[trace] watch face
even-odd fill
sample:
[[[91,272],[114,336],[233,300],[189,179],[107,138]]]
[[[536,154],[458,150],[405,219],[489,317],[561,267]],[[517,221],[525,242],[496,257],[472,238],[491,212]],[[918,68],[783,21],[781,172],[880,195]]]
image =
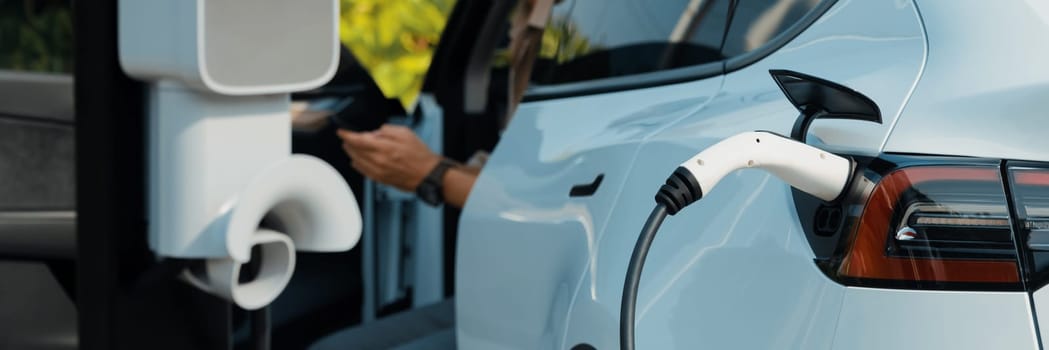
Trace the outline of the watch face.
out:
[[[417,187],[416,192],[419,198],[430,205],[437,206],[443,203],[442,185],[443,177],[446,171],[455,164],[443,159],[426,177]]]
[[[431,183],[425,181],[420,184],[417,190],[417,194],[421,200],[431,205],[436,205],[440,204],[440,194],[437,192],[438,188]]]

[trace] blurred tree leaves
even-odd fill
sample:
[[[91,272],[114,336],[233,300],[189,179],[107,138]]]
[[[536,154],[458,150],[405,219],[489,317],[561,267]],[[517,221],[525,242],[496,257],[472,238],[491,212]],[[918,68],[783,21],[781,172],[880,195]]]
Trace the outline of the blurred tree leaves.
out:
[[[406,109],[411,107],[418,96],[438,42],[456,0],[341,0],[340,38],[342,42],[368,71],[386,97],[399,99]],[[544,31],[539,56],[546,59],[553,59],[558,63],[563,63],[592,52],[603,49],[598,45],[594,45],[566,15],[565,17],[554,17]],[[507,65],[509,54],[501,49],[494,58],[493,64],[498,67]]]
[[[592,45],[589,39],[580,31],[575,23],[571,21],[568,16],[553,18],[547,26],[543,34],[541,47],[538,55],[542,58],[551,59],[556,59],[556,63],[563,63],[592,52],[603,49],[598,45]]]
[[[538,58],[554,60],[558,63],[563,63],[592,52],[603,49],[600,45],[592,45],[590,41],[567,16],[553,17],[544,30],[538,54]],[[497,67],[509,66],[509,52],[505,48],[497,51],[493,60],[493,65]]]
[[[407,109],[413,105],[421,90],[424,78],[429,67],[438,41],[456,0],[341,0],[340,39],[354,55],[360,64],[367,69],[379,87],[387,97],[398,98]]]
[[[73,35],[70,2],[66,0],[0,0],[0,69],[58,73],[68,73],[72,71]]]

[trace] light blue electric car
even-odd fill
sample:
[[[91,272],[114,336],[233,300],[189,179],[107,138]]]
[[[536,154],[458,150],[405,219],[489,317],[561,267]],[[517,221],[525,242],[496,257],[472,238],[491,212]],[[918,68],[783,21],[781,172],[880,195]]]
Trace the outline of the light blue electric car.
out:
[[[507,118],[506,22],[517,0],[456,0],[436,50],[416,108],[392,108],[361,68],[335,49],[338,1],[174,0],[128,12],[139,0],[0,0],[0,349],[567,349],[1042,349],[1049,303],[1049,125],[1049,2],[1034,0],[555,0],[524,102]],[[197,200],[218,192],[190,185],[165,187],[193,215],[176,217],[156,190],[161,180],[197,179],[231,192],[261,172],[237,165],[265,152],[331,164],[356,195],[365,227],[357,248],[318,245],[284,255],[285,274],[272,303],[240,304],[184,280],[207,274],[205,257],[243,273],[222,286],[249,286],[258,280],[271,253],[238,249],[238,264],[225,264],[224,240],[186,240],[209,253],[178,255],[150,244],[151,232],[226,210],[225,202]],[[411,126],[434,151],[464,162],[478,150],[492,150],[461,212],[422,204],[412,195],[369,182],[351,169],[334,130],[393,121]],[[761,154],[811,176],[787,180],[841,179],[836,196],[805,192],[761,168],[728,172],[714,188],[677,168],[704,169],[694,155],[743,132],[786,145]],[[296,73],[306,66],[326,68],[306,85],[263,90],[201,88],[169,76],[206,56],[189,52],[204,37],[195,30],[210,30],[219,43],[204,50],[228,72]],[[314,229],[279,217],[311,206],[304,200],[277,203],[258,220],[239,221],[248,229]],[[351,120],[344,125],[322,118],[290,131],[282,119],[293,98]],[[191,116],[211,119],[181,125],[215,131],[212,144],[179,140],[183,133],[157,125]],[[797,166],[790,149],[816,150],[817,159],[843,159],[833,174]],[[660,194],[660,204],[695,201],[656,226],[645,226]],[[185,157],[159,157],[156,149],[175,144],[197,152]],[[643,231],[656,234],[644,260],[633,254]],[[120,61],[145,52],[158,61],[128,70]],[[336,207],[298,223],[315,222],[357,212]],[[743,148],[718,152],[722,160],[756,154]],[[164,88],[182,89],[195,98],[150,94]],[[303,176],[283,182],[315,189],[315,178]],[[230,115],[274,117],[249,126]],[[261,74],[234,74],[234,86]],[[216,153],[228,158],[194,165]],[[197,234],[202,230],[185,230],[161,237]],[[333,78],[320,89],[297,91]],[[150,167],[167,161],[173,172]],[[271,50],[310,42],[301,49]]]
[[[636,347],[649,349],[1042,349],[1049,309],[1049,159],[1048,117],[1049,63],[1049,4],[1036,1],[813,0],[749,1],[612,1],[566,0],[556,5],[553,22],[590,47],[583,55],[564,55],[537,70],[536,82],[506,130],[471,194],[459,226],[456,289],[457,342],[460,349],[620,349],[620,306],[628,260],[660,186],[681,162],[718,141],[745,131],[764,130],[789,136],[801,111],[823,107],[831,112],[812,121],[807,143],[854,161],[856,175],[843,197],[827,203],[796,190],[768,172],[751,169],[732,173],[700,201],[667,219],[648,254],[636,304]],[[864,121],[833,113],[831,97],[820,104],[789,100],[769,72],[788,69],[821,84],[839,84],[875,102],[878,116]]]

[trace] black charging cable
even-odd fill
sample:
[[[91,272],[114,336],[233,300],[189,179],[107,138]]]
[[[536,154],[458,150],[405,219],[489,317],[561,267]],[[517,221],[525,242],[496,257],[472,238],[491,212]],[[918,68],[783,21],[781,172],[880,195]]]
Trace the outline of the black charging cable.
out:
[[[620,324],[620,345],[622,350],[633,350],[635,346],[635,321],[636,301],[642,272],[647,254],[662,223],[668,215],[673,215],[689,204],[698,200],[702,197],[702,191],[699,184],[689,170],[679,166],[661,187],[655,197],[656,204],[640,232],[630,259],[624,284],[621,303]]]
[[[628,267],[621,304],[620,336],[621,350],[634,349],[634,324],[637,293],[640,283],[641,272],[650,247],[660,226],[668,214],[666,207],[658,204],[652,211],[641,232],[635,245]]]

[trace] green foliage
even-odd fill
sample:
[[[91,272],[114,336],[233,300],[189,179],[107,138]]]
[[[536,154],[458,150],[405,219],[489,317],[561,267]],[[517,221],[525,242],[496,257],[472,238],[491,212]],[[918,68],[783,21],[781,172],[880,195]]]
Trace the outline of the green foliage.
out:
[[[557,63],[563,63],[591,52],[601,50],[600,46],[591,44],[589,38],[586,37],[568,17],[558,17],[552,19],[544,31],[539,56],[543,58],[556,58]]]
[[[72,72],[73,35],[70,4],[65,0],[0,0],[0,69],[61,73]]]
[[[387,97],[398,98],[405,107],[410,107],[418,96],[438,42],[456,0],[341,0],[340,36],[342,41],[367,70]],[[553,19],[544,32],[539,56],[547,59],[556,58],[557,62],[562,63],[600,49],[600,45],[594,45],[567,16]],[[496,54],[493,64],[498,67],[508,65],[508,53],[503,50]]]
[[[590,39],[585,36],[569,18],[565,16],[552,18],[543,33],[541,44],[538,54],[538,58],[549,59],[556,59],[556,63],[563,63],[592,52],[603,49],[600,45],[594,45],[590,43]],[[497,67],[509,66],[509,54],[508,49],[502,49],[495,54],[493,65]]]
[[[429,67],[438,41],[456,0],[341,0],[340,39],[368,71],[386,96],[398,98],[406,108],[412,105],[420,92],[425,75]]]

